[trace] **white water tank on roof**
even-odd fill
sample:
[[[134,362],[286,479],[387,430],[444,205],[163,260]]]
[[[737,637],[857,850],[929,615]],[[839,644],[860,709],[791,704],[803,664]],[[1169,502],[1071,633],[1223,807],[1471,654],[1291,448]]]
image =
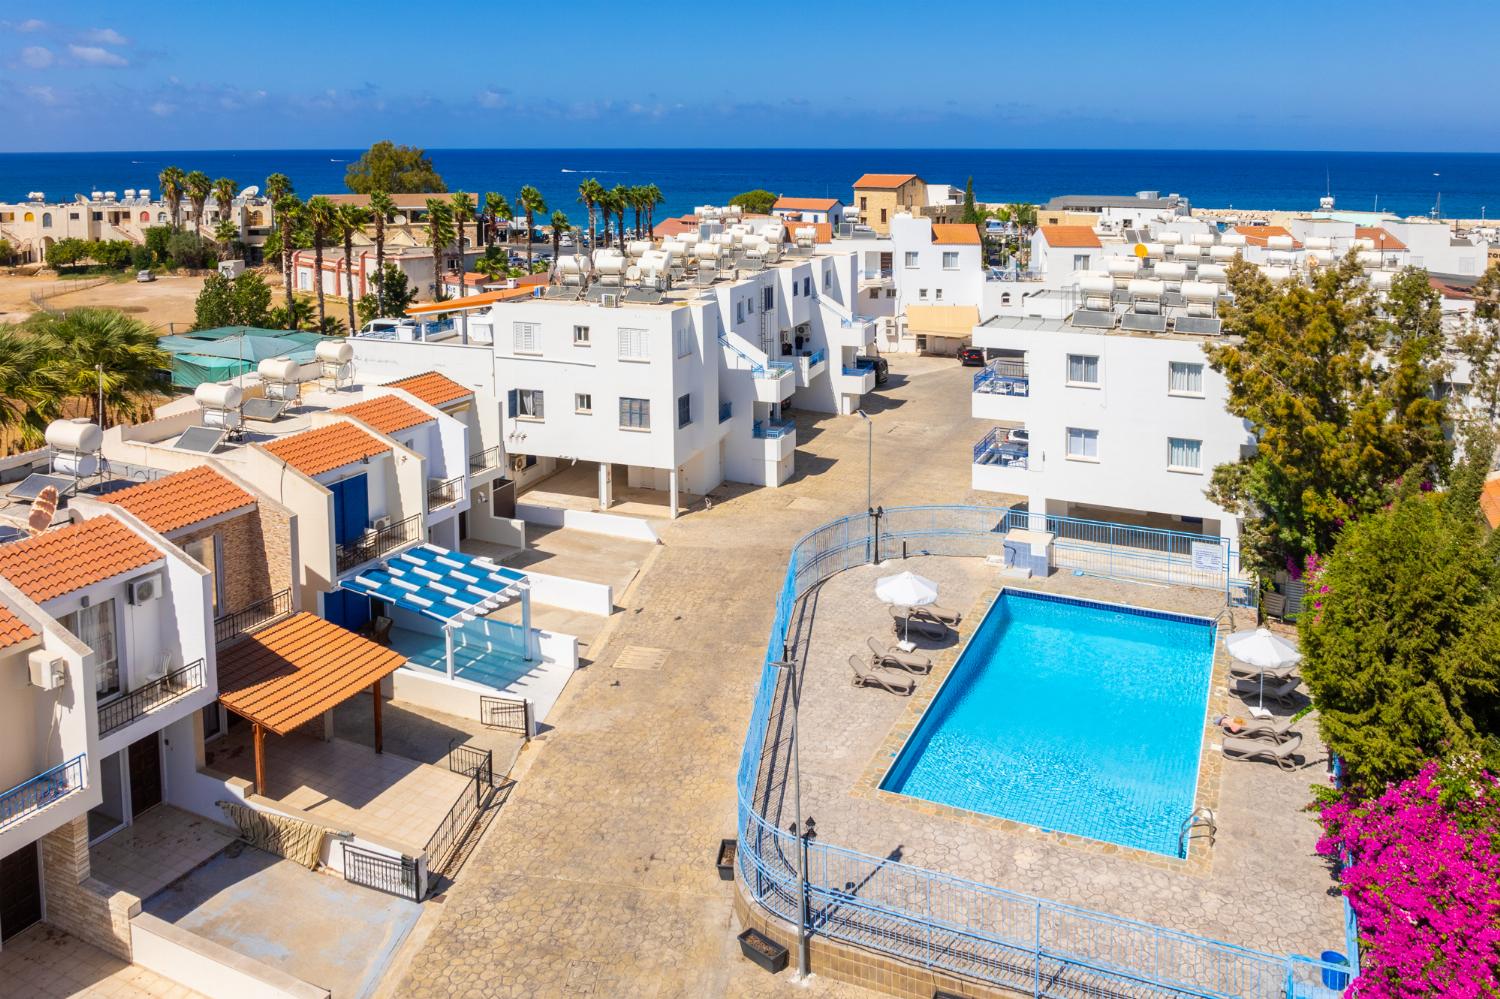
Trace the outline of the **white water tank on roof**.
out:
[[[652,249],[653,243],[648,240],[634,240],[626,243],[626,251],[629,257],[634,260],[640,259],[648,250]]]
[[[1381,267],[1383,260],[1381,254],[1372,250],[1362,250],[1357,253],[1356,259],[1362,267],[1377,269]]]
[[[1201,233],[1195,233],[1192,237],[1192,242],[1196,245],[1202,247],[1208,247],[1214,245],[1215,239],[1213,233],[1203,232]]]
[[[1152,259],[1163,259],[1165,256],[1165,248],[1163,244],[1159,242],[1147,242],[1139,245],[1144,246],[1147,258]]]
[[[1084,294],[1109,296],[1113,292],[1114,282],[1108,276],[1090,273],[1081,275],[1078,281],[1078,287]]]
[[[1109,274],[1116,278],[1133,276],[1140,270],[1140,258],[1132,256],[1109,256],[1106,261],[1106,267]]]
[[[293,383],[298,381],[300,365],[296,362],[285,358],[268,358],[261,361],[257,367],[257,373],[264,381],[273,382]]]
[[[1374,250],[1376,245],[1373,239],[1362,237],[1352,240],[1351,247],[1357,249]]]
[[[1197,276],[1200,281],[1208,281],[1223,284],[1227,283],[1227,270],[1220,264],[1201,264],[1197,270]]]
[[[1190,302],[1212,302],[1216,300],[1219,294],[1219,288],[1216,284],[1204,281],[1184,281],[1181,287],[1181,293]]]
[[[1304,242],[1305,247],[1309,250],[1328,250],[1332,248],[1332,241],[1330,237],[1324,236],[1310,236]]]
[[[1290,267],[1282,266],[1262,266],[1262,273],[1270,280],[1279,282],[1291,279],[1292,275],[1292,271]]]
[[[1168,246],[1178,245],[1182,243],[1182,234],[1175,231],[1164,231],[1157,235],[1157,241]]]
[[[1154,273],[1157,278],[1166,282],[1181,282],[1187,275],[1187,266],[1181,262],[1163,262],[1156,266]]]
[[[352,346],[345,338],[321,340],[315,348],[315,356],[318,361],[326,363],[343,364],[350,362],[354,356],[354,350]]]
[[[202,383],[194,391],[195,401],[204,409],[228,410],[238,408],[243,400],[244,392],[238,384],[226,382]],[[260,363],[262,368],[269,363],[274,363],[272,358]]]
[[[97,453],[102,445],[102,430],[96,425],[88,421],[58,420],[48,424],[45,433],[45,442],[56,451],[83,454]]]
[[[1149,279],[1132,279],[1128,285],[1128,293],[1133,298],[1159,299],[1165,291],[1164,281]]]
[[[1306,254],[1308,263],[1315,266],[1332,264],[1337,259],[1336,255],[1333,251],[1326,249],[1310,249]]]
[[[1200,258],[1203,254],[1205,248],[1197,245],[1187,244],[1181,244],[1171,248],[1176,259],[1193,260]]]
[[[1267,243],[1268,248],[1274,250],[1292,250],[1295,245],[1295,241],[1290,236],[1280,235],[1273,235],[1268,238]]]
[[[1220,241],[1221,245],[1239,248],[1247,245],[1246,237],[1243,234],[1231,232],[1223,234]]]
[[[1210,247],[1209,252],[1210,259],[1220,262],[1226,262],[1231,261],[1237,256],[1240,251],[1239,247],[1221,244]]]
[[[1391,287],[1394,275],[1394,272],[1388,271],[1374,271],[1368,275],[1371,287],[1380,290],[1387,290]]]

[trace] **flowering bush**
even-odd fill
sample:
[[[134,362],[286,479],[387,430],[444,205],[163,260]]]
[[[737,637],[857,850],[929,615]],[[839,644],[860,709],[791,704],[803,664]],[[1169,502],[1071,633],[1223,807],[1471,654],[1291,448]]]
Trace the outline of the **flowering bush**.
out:
[[[1360,925],[1361,950],[1360,971],[1350,994],[1366,999],[1413,999],[1427,996],[1448,999],[1490,999],[1500,994],[1500,790],[1500,782],[1480,766],[1476,755],[1463,755],[1444,763],[1428,762],[1414,778],[1388,786],[1379,796],[1364,800],[1336,799],[1322,806],[1321,817],[1326,833],[1318,842],[1318,853],[1343,859],[1342,886]]]

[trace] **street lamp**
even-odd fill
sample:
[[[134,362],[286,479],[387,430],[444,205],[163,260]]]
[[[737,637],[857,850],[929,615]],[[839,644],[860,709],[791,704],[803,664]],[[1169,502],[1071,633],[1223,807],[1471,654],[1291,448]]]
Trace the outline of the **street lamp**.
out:
[[[872,492],[873,444],[873,420],[862,408],[855,413],[867,422],[867,509],[873,509]]]
[[[798,862],[798,978],[805,978],[810,974],[807,944],[807,905],[809,894],[807,874],[808,841],[816,835],[814,819],[807,818],[799,834],[799,825],[801,821],[800,774],[800,737],[799,722],[800,684],[795,663],[787,660],[772,661],[772,666],[787,673],[792,693],[792,719],[794,814],[799,818],[790,825],[789,831],[799,837]]]

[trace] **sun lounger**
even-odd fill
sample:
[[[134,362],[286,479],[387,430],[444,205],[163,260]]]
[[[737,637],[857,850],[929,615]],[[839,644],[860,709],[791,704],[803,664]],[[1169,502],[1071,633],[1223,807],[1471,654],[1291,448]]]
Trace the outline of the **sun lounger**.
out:
[[[1241,718],[1237,730],[1231,732],[1227,726],[1232,716],[1222,716],[1219,721],[1220,727],[1226,736],[1252,739],[1267,740],[1280,743],[1294,735],[1300,737],[1300,733],[1291,732],[1291,718]]]
[[[1300,678],[1294,676],[1283,680],[1267,680],[1263,682],[1259,679],[1247,678],[1236,678],[1231,680],[1229,692],[1248,702],[1263,700],[1285,703],[1289,702],[1295,697],[1300,684]]]
[[[930,658],[914,653],[907,653],[895,648],[883,648],[874,637],[868,637],[867,643],[872,653],[871,666],[876,667],[887,666],[901,669],[914,674],[928,674],[932,667]]]
[[[850,654],[849,663],[854,672],[853,685],[857,687],[872,686],[882,688],[892,693],[904,696],[912,693],[916,681],[911,676],[900,676],[867,664],[857,655]]]
[[[1275,763],[1284,770],[1295,770],[1298,765],[1292,757],[1301,744],[1301,733],[1292,733],[1292,737],[1285,742],[1277,743],[1235,736],[1224,736],[1223,741],[1223,751],[1226,756],[1233,759],[1250,760],[1263,758]]]
[[[889,604],[890,613],[894,621],[896,635],[901,636],[907,632],[908,626],[911,633],[923,635],[932,639],[943,639],[947,633],[947,626],[935,620],[912,615],[908,624],[907,608]]]
[[[1263,674],[1267,679],[1284,680],[1291,676],[1296,670],[1298,664],[1291,664],[1279,667],[1263,668],[1231,658],[1229,671],[1232,676],[1253,678],[1258,679]]]
[[[913,618],[919,618],[928,619],[947,626],[956,627],[961,623],[962,618],[960,613],[947,610],[935,604],[910,608]]]

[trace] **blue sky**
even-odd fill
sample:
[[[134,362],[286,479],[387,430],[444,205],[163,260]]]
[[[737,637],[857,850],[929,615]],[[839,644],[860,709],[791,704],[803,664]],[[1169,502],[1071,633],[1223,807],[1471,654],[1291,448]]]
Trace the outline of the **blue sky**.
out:
[[[1462,42],[1500,39],[1500,4],[1326,0],[1125,4],[1074,0],[1064,17],[1054,3],[914,2],[704,4],[550,3],[520,6],[460,5],[461,17],[406,2],[134,4],[95,0],[46,4],[7,0],[0,7],[0,102],[7,110],[0,151],[358,147],[383,138],[432,147],[1024,147],[1330,149],[1500,151],[1500,64]]]

